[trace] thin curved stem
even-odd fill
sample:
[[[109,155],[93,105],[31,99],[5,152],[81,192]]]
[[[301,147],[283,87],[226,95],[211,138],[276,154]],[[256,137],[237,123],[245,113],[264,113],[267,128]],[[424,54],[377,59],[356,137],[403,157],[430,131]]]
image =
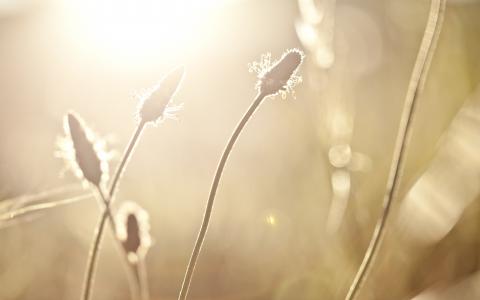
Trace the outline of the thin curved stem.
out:
[[[144,121],[138,124],[136,129],[130,140],[126,150],[123,155],[121,162],[117,168],[110,187],[108,196],[113,202],[113,197],[117,186],[119,182],[119,180],[123,174],[126,166],[133,152],[133,150],[137,143],[145,126]]]
[[[378,220],[371,240],[362,262],[353,282],[345,299],[348,300],[353,300],[359,291],[365,278],[373,263],[384,234],[386,224],[392,204],[398,193],[403,170],[407,145],[411,135],[413,121],[418,98],[427,76],[428,71],[436,46],[441,29],[446,4],[446,0],[432,0],[428,19],[421,44],[410,80],[406,96],[393,155],[391,168],[389,174],[386,190],[383,202],[383,210]]]
[[[126,255],[122,255],[124,266],[126,269],[127,277],[130,289],[130,292],[132,299],[139,300],[144,300],[140,297],[142,297],[142,283],[140,280],[139,276],[138,267],[136,264],[132,264],[128,259],[128,257],[125,252],[120,241],[121,240],[115,239],[117,242],[118,247],[119,245],[119,250],[123,252]]]
[[[105,224],[107,218],[102,217],[99,222],[99,223],[96,227],[95,235],[91,248],[88,261],[87,268],[84,285],[82,299],[86,300],[90,299],[95,271],[100,245],[103,235],[103,229],[101,232],[100,228],[103,228]],[[100,195],[102,201],[107,205],[108,201],[104,194],[98,186],[99,195]]]
[[[114,234],[115,232],[115,225],[113,216],[111,215],[110,206],[113,201],[117,185],[123,173],[135,146],[146,124],[142,122],[137,127],[129,143],[120,163],[115,172],[109,191],[108,195],[105,195],[99,187],[99,193],[105,206],[99,222],[96,228],[94,239],[89,257],[89,261],[87,265],[86,279],[85,280],[83,295],[82,299],[87,300],[89,299],[91,292],[96,263],[98,256],[99,249],[107,219],[108,219]]]
[[[39,212],[43,210],[52,208],[81,201],[82,200],[88,199],[94,195],[92,194],[85,194],[81,195],[68,198],[44,203],[34,204],[28,206],[22,207],[18,209],[9,211],[5,213],[0,214],[0,222],[10,221],[18,217],[23,216],[27,214]]]
[[[118,249],[123,255],[121,255],[125,268],[130,291],[132,299],[141,300],[142,294],[142,284],[141,280],[138,276],[138,272],[136,266],[131,264],[128,258],[127,254],[124,250],[121,242],[117,237],[116,227],[113,215],[112,216],[110,207],[105,207],[98,228],[104,228],[105,224],[105,220],[108,219],[112,233]],[[99,234],[100,238],[101,243],[101,236],[103,235],[103,231]],[[97,247],[97,251],[99,251],[99,244]],[[104,199],[108,199],[105,196]]]
[[[231,151],[243,128],[266,96],[265,94],[259,93],[250,106],[233,132],[225,148],[217,168],[212,184],[203,219],[191,256],[182,285],[178,299],[181,300],[185,300],[187,296],[195,267],[208,228],[210,218],[212,213],[215,196],[225,165]]]
[[[19,209],[19,206],[24,207],[30,205],[36,204],[42,200],[46,198],[51,198],[59,196],[65,193],[69,193],[81,190],[82,189],[81,185],[77,184],[71,184],[63,186],[53,188],[47,190],[32,194],[28,194],[0,200],[0,211],[4,210],[8,211],[15,205],[15,209]]]
[[[139,283],[140,297],[141,300],[149,300],[149,294],[148,279],[146,267],[145,258],[140,258],[137,264],[138,279]]]

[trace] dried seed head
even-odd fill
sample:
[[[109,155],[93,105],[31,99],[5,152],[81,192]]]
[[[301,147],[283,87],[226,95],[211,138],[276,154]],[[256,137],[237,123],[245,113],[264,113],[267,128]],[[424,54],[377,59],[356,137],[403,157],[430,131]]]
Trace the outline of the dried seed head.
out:
[[[64,122],[64,126],[66,137],[58,142],[61,150],[58,154],[69,162],[71,168],[78,177],[82,178],[96,186],[100,186],[108,178],[108,171],[107,156],[103,150],[104,143],[96,140],[92,132],[85,125],[81,118],[73,112],[69,112],[65,117]]]
[[[173,116],[174,114],[181,107],[172,107],[170,104],[182,81],[185,73],[184,67],[181,66],[167,74],[158,84],[148,90],[142,95],[140,97],[138,113],[137,118],[139,122],[147,123],[150,122],[154,123]]]
[[[118,239],[122,242],[122,245],[127,255],[129,262],[133,264],[137,263],[139,260],[144,258],[151,244],[151,238],[149,232],[150,228],[148,218],[148,213],[135,203],[133,202],[124,202],[118,212],[116,217],[117,235]]]
[[[291,49],[286,51],[278,61],[272,62],[271,59],[271,54],[262,55],[260,62],[255,62],[249,65],[249,71],[257,73],[259,80],[256,86],[259,92],[267,96],[270,95],[275,95],[279,93],[285,98],[286,94],[293,91],[293,89],[297,84],[301,82],[301,77],[297,75],[297,71],[304,58],[303,52],[297,49]]]

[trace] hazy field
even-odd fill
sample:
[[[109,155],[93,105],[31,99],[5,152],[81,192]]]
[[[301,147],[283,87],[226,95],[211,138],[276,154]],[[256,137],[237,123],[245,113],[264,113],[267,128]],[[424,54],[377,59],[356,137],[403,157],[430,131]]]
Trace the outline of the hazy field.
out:
[[[73,109],[106,144],[111,177],[136,126],[138,96],[179,65],[185,66],[185,76],[171,103],[182,106],[175,118],[145,128],[123,175],[111,210],[115,213],[124,201],[136,201],[149,215],[152,244],[145,257],[150,299],[176,300],[200,225],[215,170],[229,136],[255,96],[257,77],[247,66],[269,51],[276,60],[288,49],[299,48],[306,54],[298,73],[304,80],[284,99],[279,95],[265,99],[243,130],[229,158],[218,189],[210,225],[190,287],[189,300],[289,300],[344,299],[363,258],[381,210],[399,125],[411,76],[429,13],[430,0],[366,0],[362,1],[308,0],[157,0],[0,0],[0,300],[81,299],[89,251],[103,205],[93,195],[80,201],[10,218],[8,214],[22,207],[92,193],[58,158],[58,138],[64,136],[64,115]],[[480,164],[480,0],[448,0],[439,40],[423,90],[418,97],[400,185],[387,223],[385,238],[357,299],[372,300],[469,300],[480,299]],[[91,299],[131,299],[122,254],[107,227],[101,247]],[[65,188],[54,196],[8,199],[58,188]]]

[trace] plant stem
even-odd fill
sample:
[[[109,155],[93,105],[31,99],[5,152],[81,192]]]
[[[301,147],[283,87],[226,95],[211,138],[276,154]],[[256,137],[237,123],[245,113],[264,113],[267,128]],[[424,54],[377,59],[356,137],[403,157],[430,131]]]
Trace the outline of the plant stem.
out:
[[[136,129],[123,155],[121,162],[117,168],[110,187],[108,196],[113,200],[113,197],[120,178],[124,171],[127,163],[132,153],[134,148],[138,141],[144,128],[146,123],[142,122],[138,124]]]
[[[79,191],[82,189],[81,185],[75,184],[71,184],[59,187],[58,187],[43,191],[33,194],[28,194],[0,200],[0,211],[8,211],[12,209],[19,209],[30,205],[39,204],[36,202],[42,202],[42,200],[59,196],[65,193],[69,193]]]
[[[148,280],[146,266],[144,257],[141,257],[137,263],[138,280],[139,284],[140,298],[142,300],[147,300],[149,299],[149,295]]]
[[[102,217],[99,223],[96,227],[96,230],[94,236],[94,240],[90,252],[87,267],[86,275],[84,284],[83,293],[82,299],[86,300],[90,299],[92,289],[92,285],[94,277],[97,259],[99,252],[100,243],[103,236],[103,229],[102,231],[99,229],[104,227],[106,220],[107,219]],[[100,187],[98,187],[98,191],[101,198],[103,202],[107,205],[108,203],[107,199],[102,191]]]
[[[185,300],[187,296],[195,267],[208,228],[210,218],[212,213],[215,196],[225,165],[231,151],[243,128],[266,96],[265,94],[259,93],[250,106],[233,132],[225,148],[217,168],[212,184],[203,219],[197,239],[193,249],[179,295],[178,300]]]
[[[36,204],[29,205],[18,209],[9,211],[5,213],[0,214],[0,223],[10,221],[19,217],[29,214],[33,213],[37,213],[46,209],[54,208],[56,207],[78,202],[82,200],[88,199],[92,197],[92,194],[85,194],[76,196],[64,199],[48,202]]]
[[[90,253],[88,262],[83,294],[82,300],[88,300],[90,296],[97,258],[107,218],[108,217],[113,233],[115,233],[115,225],[113,217],[110,210],[110,206],[114,199],[116,188],[123,173],[135,146],[145,126],[145,123],[141,122],[137,127],[130,141],[119,165],[117,168],[110,187],[108,195],[105,195],[99,187],[99,193],[105,206],[105,207],[100,220],[96,228],[94,239]]]
[[[128,280],[131,297],[133,299],[138,300],[142,300],[141,289],[142,284],[140,281],[137,264],[133,264],[129,262],[127,255],[123,255],[124,260],[124,264],[126,268],[127,277]],[[121,245],[120,241],[117,245],[121,246]],[[124,251],[123,248],[120,250]]]
[[[363,282],[369,271],[379,248],[384,234],[386,224],[393,201],[397,196],[404,167],[404,163],[407,145],[411,135],[413,121],[418,98],[425,82],[430,64],[434,53],[442,25],[446,3],[446,0],[432,0],[428,19],[418,54],[415,63],[407,91],[395,146],[385,194],[383,202],[383,210],[378,220],[371,240],[362,262],[353,282],[345,299],[348,300],[353,300],[359,291]]]

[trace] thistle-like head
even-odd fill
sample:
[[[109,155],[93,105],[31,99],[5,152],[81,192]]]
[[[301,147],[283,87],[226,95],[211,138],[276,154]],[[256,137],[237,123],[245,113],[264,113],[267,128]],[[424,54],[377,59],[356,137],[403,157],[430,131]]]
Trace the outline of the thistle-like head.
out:
[[[100,187],[108,176],[108,165],[106,159],[106,155],[103,150],[103,142],[97,141],[90,129],[85,124],[83,120],[75,113],[70,112],[65,116],[64,123],[64,129],[66,134],[66,138],[62,139],[59,144],[61,148],[60,155],[68,161],[75,174],[79,177],[84,179],[94,185]]]
[[[121,242],[130,263],[135,264],[140,260],[144,258],[152,242],[149,231],[150,229],[148,213],[135,203],[133,202],[124,202],[120,208],[116,216],[116,229],[117,237]]]
[[[284,97],[287,93],[292,92],[294,87],[301,82],[301,77],[297,75],[298,69],[304,58],[303,52],[297,49],[290,49],[285,52],[280,59],[274,62],[271,61],[271,54],[262,55],[260,62],[255,62],[250,65],[250,71],[257,73],[259,80],[256,86],[259,92],[266,96],[280,94]]]
[[[171,102],[179,87],[184,77],[185,72],[185,68],[181,66],[168,73],[159,83],[148,90],[140,97],[139,107],[137,117],[139,122],[148,123],[154,123],[162,120],[166,118],[171,117],[174,112],[178,110],[178,107],[172,107]]]

